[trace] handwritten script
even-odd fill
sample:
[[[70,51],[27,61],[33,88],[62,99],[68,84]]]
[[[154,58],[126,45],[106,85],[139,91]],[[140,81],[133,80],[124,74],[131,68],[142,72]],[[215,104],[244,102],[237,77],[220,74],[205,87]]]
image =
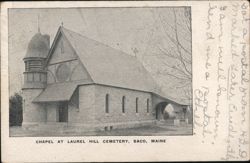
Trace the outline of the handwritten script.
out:
[[[204,24],[206,28],[204,32],[205,44],[202,55],[204,55],[204,59],[202,64],[204,69],[203,84],[194,90],[194,131],[195,135],[200,136],[202,143],[207,143],[214,146],[222,144],[223,142],[225,153],[221,158],[223,160],[245,160],[249,158],[249,74],[249,3],[245,2],[234,1],[230,3],[221,5],[217,3],[209,3],[207,7],[206,20]]]

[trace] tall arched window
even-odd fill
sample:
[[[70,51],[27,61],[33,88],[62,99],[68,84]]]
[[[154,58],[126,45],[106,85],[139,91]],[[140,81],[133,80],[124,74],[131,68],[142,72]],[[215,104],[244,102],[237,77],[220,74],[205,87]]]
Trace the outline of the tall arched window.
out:
[[[136,99],[136,113],[138,113],[138,96]]]
[[[108,113],[109,113],[109,94],[106,94],[105,101],[105,112]]]
[[[126,97],[124,95],[122,98],[122,113],[125,113],[125,103]]]
[[[147,113],[149,113],[149,99],[147,99]]]
[[[61,44],[61,53],[64,53],[64,44],[62,39]]]

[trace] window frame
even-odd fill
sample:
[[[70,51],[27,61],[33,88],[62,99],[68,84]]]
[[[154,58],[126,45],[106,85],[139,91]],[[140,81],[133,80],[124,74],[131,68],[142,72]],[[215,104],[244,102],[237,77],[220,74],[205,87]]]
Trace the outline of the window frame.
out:
[[[149,113],[149,98],[147,98],[147,113]]]
[[[138,105],[139,99],[140,98],[136,97],[136,113],[138,113]]]
[[[105,113],[107,113],[108,115],[109,111],[109,94],[106,94],[105,97]]]
[[[125,113],[125,107],[126,97],[124,96],[122,96],[122,113]]]
[[[61,47],[60,45],[61,54],[64,54],[65,52],[64,47],[64,43],[62,39],[61,42]]]

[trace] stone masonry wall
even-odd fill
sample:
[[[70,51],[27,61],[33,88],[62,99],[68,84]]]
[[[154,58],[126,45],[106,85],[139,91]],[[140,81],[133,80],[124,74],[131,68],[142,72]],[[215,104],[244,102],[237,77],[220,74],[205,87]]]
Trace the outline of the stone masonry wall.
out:
[[[150,93],[143,92],[125,89],[96,85],[95,88],[95,99],[96,97],[95,106],[95,110],[94,112],[97,125],[98,124],[107,123],[136,122],[151,120],[154,120],[155,118],[154,112],[152,106],[152,98]],[[106,94],[109,94],[109,113],[105,113],[105,100]],[[125,96],[125,113],[122,113],[122,97]],[[138,113],[136,113],[136,98],[138,98]],[[149,99],[149,111],[147,114],[147,99]]]
[[[24,99],[23,117],[23,124],[35,123],[44,122],[46,121],[46,112],[43,105],[36,103],[32,103],[33,99],[41,93],[42,89],[24,89],[22,92],[22,94]]]
[[[94,119],[95,119],[94,115],[95,99],[95,89],[94,85],[87,85],[85,86],[79,86],[79,109],[72,105],[69,105],[68,116],[68,121],[71,123],[79,123],[84,125],[85,124],[90,124],[94,123]]]
[[[57,103],[53,102],[55,103],[50,103],[46,104],[47,114],[47,122],[58,122],[59,117],[58,112],[58,103]]]

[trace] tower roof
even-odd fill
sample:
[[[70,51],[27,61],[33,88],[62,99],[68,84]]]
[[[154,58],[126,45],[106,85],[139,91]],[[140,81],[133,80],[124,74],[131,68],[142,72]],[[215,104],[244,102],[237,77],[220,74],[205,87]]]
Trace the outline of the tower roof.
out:
[[[27,51],[25,56],[24,59],[31,58],[46,58],[48,54],[50,47],[50,43],[49,39],[50,39],[49,35],[43,35],[39,32],[33,36],[28,45]]]

